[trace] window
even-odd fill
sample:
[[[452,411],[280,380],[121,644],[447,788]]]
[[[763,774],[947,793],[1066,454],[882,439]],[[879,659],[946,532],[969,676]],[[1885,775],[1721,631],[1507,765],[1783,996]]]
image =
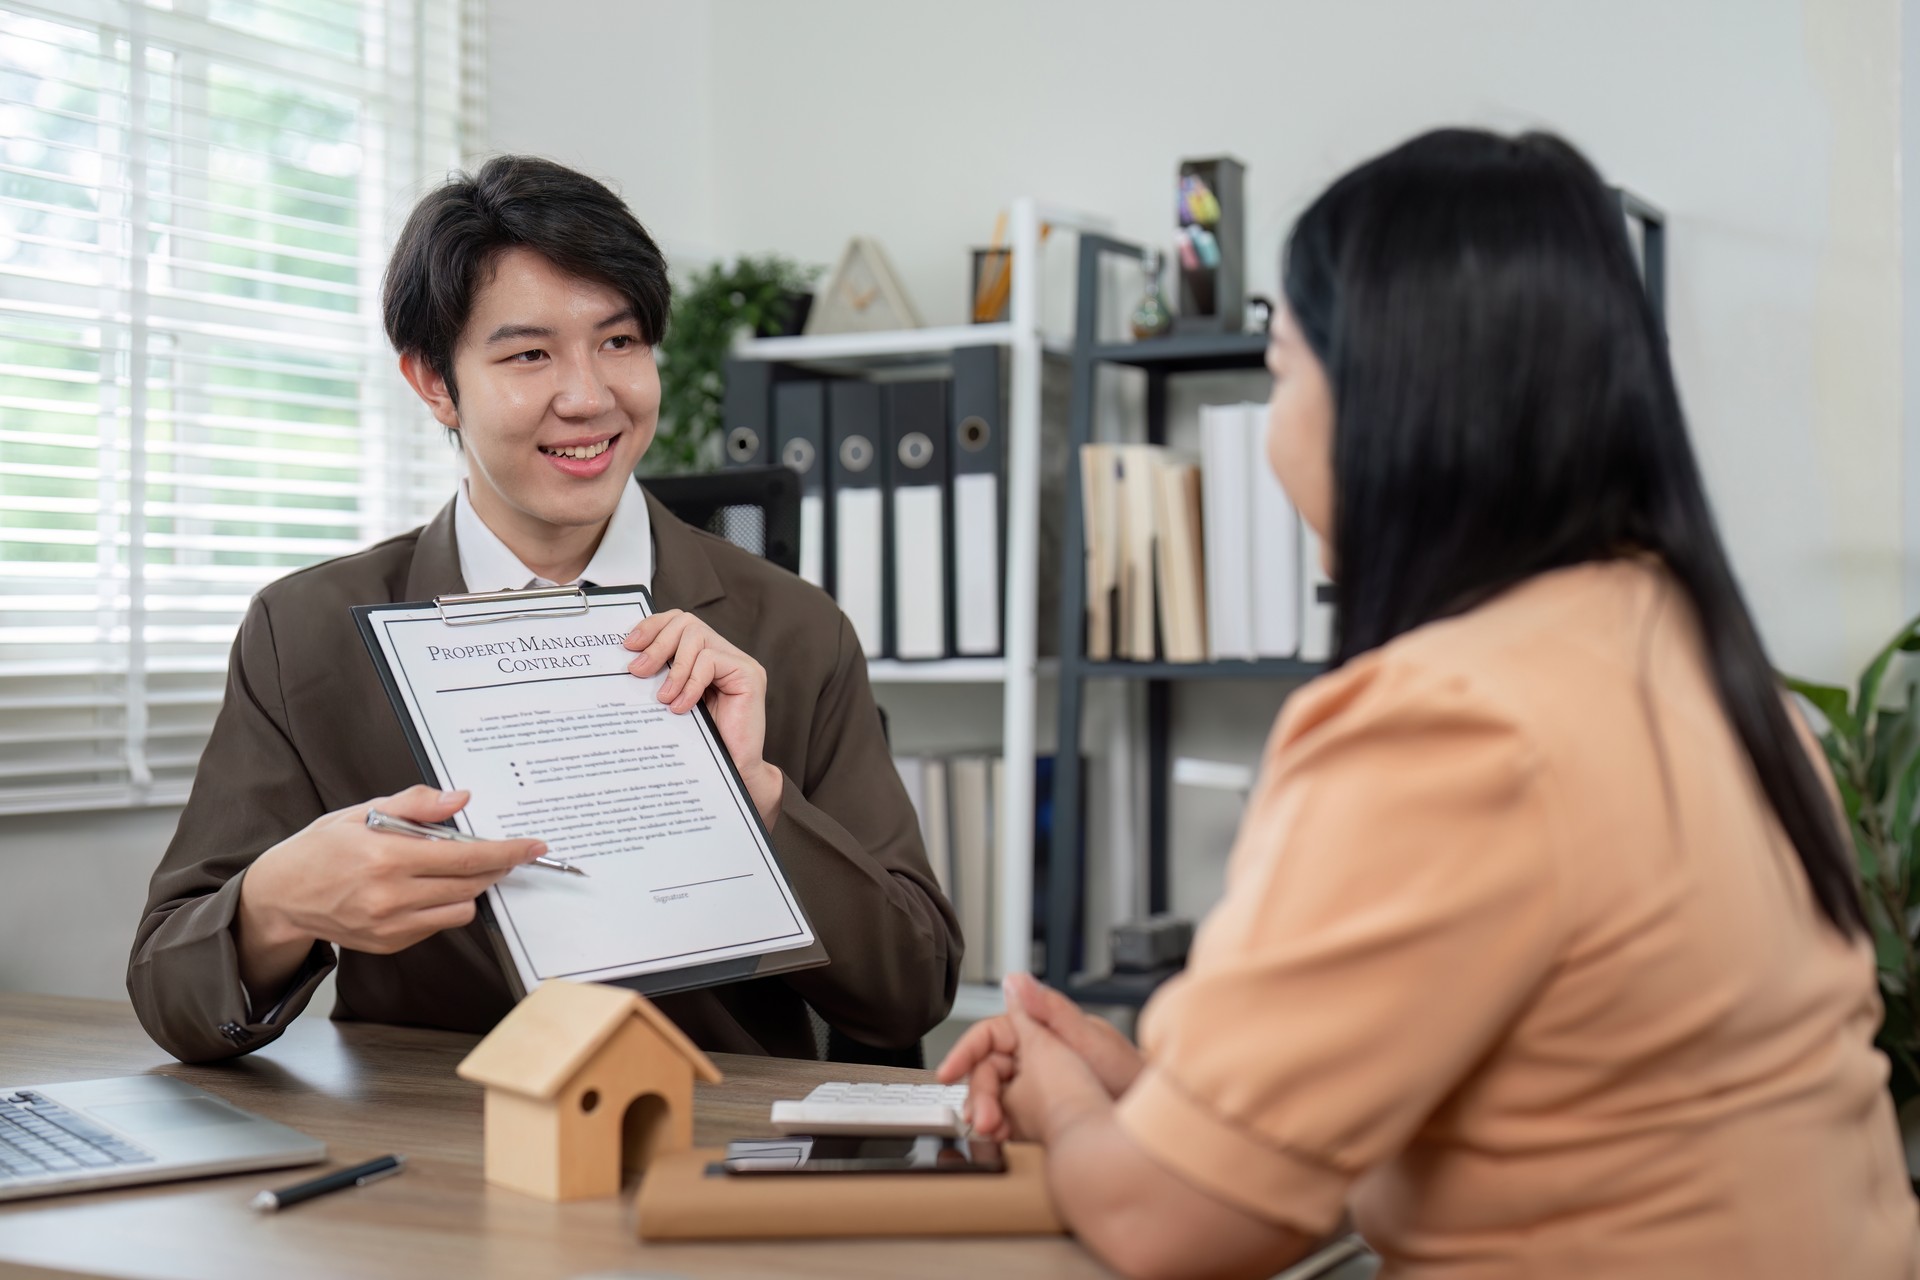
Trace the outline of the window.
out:
[[[229,646],[250,594],[276,577],[420,523],[449,496],[454,455],[396,375],[379,326],[379,287],[387,249],[413,198],[460,163],[463,111],[474,96],[478,22],[455,0],[0,0],[0,813],[180,802],[221,699]]]

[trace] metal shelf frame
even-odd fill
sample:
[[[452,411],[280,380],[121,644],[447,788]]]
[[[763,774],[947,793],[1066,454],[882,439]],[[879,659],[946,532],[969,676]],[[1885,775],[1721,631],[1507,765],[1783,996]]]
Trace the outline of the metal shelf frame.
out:
[[[1069,466],[1062,545],[1059,720],[1045,934],[1045,979],[1088,1003],[1138,1004],[1165,974],[1077,978],[1072,971],[1073,933],[1083,890],[1078,853],[1082,839],[1085,782],[1079,750],[1088,681],[1099,680],[1145,681],[1147,686],[1148,822],[1147,911],[1164,912],[1170,903],[1169,859],[1170,711],[1173,682],[1195,680],[1303,681],[1321,671],[1320,664],[1289,659],[1195,663],[1091,661],[1085,657],[1086,588],[1083,501],[1077,466]],[[1165,442],[1168,380],[1174,375],[1197,372],[1263,369],[1265,334],[1187,334],[1123,343],[1100,342],[1094,328],[1101,313],[1100,280],[1104,256],[1142,257],[1142,246],[1100,235],[1080,237],[1070,423],[1072,458],[1093,439],[1097,372],[1101,366],[1129,366],[1146,373],[1145,434],[1150,443]]]
[[[1108,219],[1022,197],[1010,202],[1008,246],[1012,254],[1009,319],[1001,323],[865,333],[746,340],[734,349],[735,356],[835,372],[872,372],[941,362],[957,348],[992,345],[1008,350],[1010,366],[1003,657],[915,663],[880,661],[869,666],[874,683],[1000,683],[1002,691],[1002,753],[1008,762],[1000,812],[999,858],[994,868],[998,940],[995,973],[1026,972],[1032,968],[1032,946],[1037,685],[1042,675],[1053,675],[1052,661],[1043,673],[1037,654],[1043,359],[1062,350],[1042,329],[1040,253],[1044,226],[1086,236],[1108,230]],[[991,1005],[995,996],[968,988],[969,1007]]]

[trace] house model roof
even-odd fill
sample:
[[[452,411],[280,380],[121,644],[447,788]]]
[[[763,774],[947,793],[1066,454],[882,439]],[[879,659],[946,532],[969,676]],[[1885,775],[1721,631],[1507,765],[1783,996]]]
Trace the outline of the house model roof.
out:
[[[601,984],[554,981],[543,984],[515,1006],[456,1069],[460,1078],[540,1099],[554,1098],[629,1017],[637,1017],[652,1027],[671,1048],[685,1058],[699,1079],[718,1084],[723,1077],[711,1061],[652,1003],[633,991]]]

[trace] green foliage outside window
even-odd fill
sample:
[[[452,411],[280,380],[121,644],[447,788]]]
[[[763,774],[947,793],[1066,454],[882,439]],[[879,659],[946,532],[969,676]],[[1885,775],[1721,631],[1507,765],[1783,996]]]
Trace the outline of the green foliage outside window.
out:
[[[368,213],[361,146],[368,125],[360,101],[198,52],[149,47],[145,66],[147,149],[129,156],[129,131],[113,125],[118,85],[105,80],[92,34],[50,22],[20,30],[33,59],[0,60],[0,95],[19,101],[17,153],[26,161],[0,177],[0,263],[48,280],[109,286],[102,264],[123,251],[125,206],[102,205],[125,179],[95,172],[93,156],[145,163],[147,281],[164,316],[170,296],[259,307],[281,316],[313,313],[326,324],[354,323],[364,290],[361,242]],[[102,451],[123,449],[132,382],[145,382],[145,561],[293,567],[336,553],[342,535],[357,542],[366,455],[361,433],[367,358],[325,346],[164,324],[151,327],[144,369],[131,369],[127,345],[86,322],[16,315],[0,328],[0,398],[8,431],[0,493],[11,508],[0,527],[0,561],[92,562],[98,559],[102,503],[127,503],[124,479],[87,474]],[[359,5],[320,4],[297,21],[325,27],[335,42],[358,45]],[[213,19],[251,30],[297,20],[240,0],[218,0]],[[306,512],[340,511],[341,524],[275,519],[289,495]],[[243,547],[254,539],[278,542],[269,550]]]

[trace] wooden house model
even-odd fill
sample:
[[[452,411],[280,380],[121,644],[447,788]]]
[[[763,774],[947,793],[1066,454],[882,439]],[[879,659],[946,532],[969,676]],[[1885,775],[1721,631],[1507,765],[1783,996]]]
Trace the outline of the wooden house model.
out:
[[[485,1087],[484,1157],[486,1181],[550,1200],[565,1201],[617,1195],[626,1176],[644,1172],[652,1157],[691,1148],[694,1078],[717,1084],[723,1077],[708,1057],[647,999],[631,990],[597,984],[550,981],[526,996],[458,1066],[458,1075]]]

